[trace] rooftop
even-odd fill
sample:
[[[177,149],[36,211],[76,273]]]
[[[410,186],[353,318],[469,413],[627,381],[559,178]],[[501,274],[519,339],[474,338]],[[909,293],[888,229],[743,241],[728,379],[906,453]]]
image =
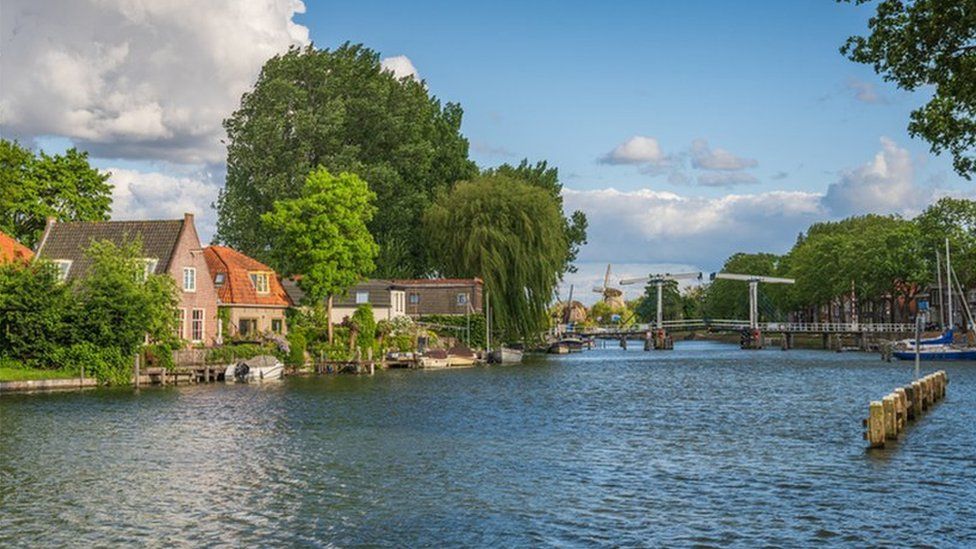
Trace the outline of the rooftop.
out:
[[[268,266],[240,252],[226,246],[209,246],[203,250],[211,276],[214,280],[220,301],[224,304],[241,304],[289,307],[292,302],[274,271]],[[251,278],[251,273],[263,273],[268,275],[268,293],[258,293]],[[223,281],[218,281],[218,275],[222,275]]]

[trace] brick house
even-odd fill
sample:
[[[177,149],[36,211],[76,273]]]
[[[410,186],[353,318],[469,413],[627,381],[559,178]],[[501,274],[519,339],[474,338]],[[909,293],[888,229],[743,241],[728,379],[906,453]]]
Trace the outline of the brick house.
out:
[[[0,231],[0,263],[19,261],[26,263],[31,261],[33,254],[32,250],[23,245],[12,237]]]
[[[63,280],[85,277],[91,264],[84,252],[95,242],[108,240],[119,246],[137,239],[142,242],[147,271],[156,274],[168,274],[176,281],[179,292],[180,337],[194,344],[212,345],[218,341],[217,294],[209,274],[206,259],[195,227],[193,214],[186,213],[183,220],[57,222],[49,220],[37,249],[36,257],[54,262],[59,268]]]
[[[219,309],[226,310],[228,326],[222,335],[226,337],[251,337],[264,333],[287,334],[286,312],[292,303],[277,274],[268,266],[233,249],[223,246],[208,246],[204,251],[209,273],[217,292]]]
[[[392,320],[398,317],[405,316],[405,295],[404,290],[388,280],[371,279],[359,283],[348,290],[345,295],[334,297],[331,319],[333,324],[341,324],[346,317],[351,317],[359,305],[369,303],[372,309],[374,318],[377,322],[383,320]],[[286,280],[282,283],[295,304],[301,303],[305,295],[294,280]]]
[[[419,279],[393,280],[394,284],[403,289],[406,295],[406,313],[413,318],[425,315],[462,315],[470,313],[479,314],[483,311],[483,282],[479,277],[469,279]]]

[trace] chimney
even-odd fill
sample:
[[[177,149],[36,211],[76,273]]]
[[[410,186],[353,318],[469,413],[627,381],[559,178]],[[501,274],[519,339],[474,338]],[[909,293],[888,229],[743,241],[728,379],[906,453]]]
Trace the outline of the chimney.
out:
[[[188,212],[184,214],[184,223],[191,225],[194,223],[194,214]]]

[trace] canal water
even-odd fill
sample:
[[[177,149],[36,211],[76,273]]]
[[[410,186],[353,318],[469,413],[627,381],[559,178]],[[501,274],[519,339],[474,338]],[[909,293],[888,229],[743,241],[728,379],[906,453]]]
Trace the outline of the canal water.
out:
[[[658,545],[748,546],[849,545],[976,546],[976,365],[940,364],[951,376],[947,398],[885,451],[865,451],[861,423],[869,402],[912,379],[910,364],[881,362],[876,355],[814,351],[739,351],[734,345],[680,341],[672,353],[606,348],[568,356],[532,358],[525,365],[446,371],[389,371],[366,377],[295,378],[267,386],[198,386],[158,389],[104,389],[73,393],[3,396],[0,400],[0,546],[269,545],[521,546]]]

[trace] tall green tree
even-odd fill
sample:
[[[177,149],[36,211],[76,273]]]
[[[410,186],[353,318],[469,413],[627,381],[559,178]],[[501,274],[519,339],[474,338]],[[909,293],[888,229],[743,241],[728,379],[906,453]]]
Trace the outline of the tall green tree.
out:
[[[286,275],[302,275],[297,284],[305,293],[306,305],[318,305],[325,299],[328,304],[328,319],[331,315],[333,296],[343,294],[347,289],[360,281],[375,269],[374,261],[379,251],[378,247],[367,227],[376,211],[374,204],[375,196],[364,181],[354,174],[346,172],[334,177],[326,168],[319,168],[308,175],[298,197],[276,201],[270,211],[260,217],[271,241],[270,256]],[[328,341],[333,342],[332,323],[328,322]]]
[[[38,155],[12,141],[0,138],[0,229],[32,248],[42,233],[48,217],[52,217],[60,221],[89,221],[106,220],[110,211],[112,186],[108,182],[109,174],[91,167],[88,161],[88,155],[73,148],[60,155],[49,155],[43,152]]]
[[[535,340],[548,326],[546,309],[565,266],[568,248],[563,215],[551,192],[529,183],[503,175],[486,175],[472,181],[459,183],[449,192],[443,193],[430,207],[424,217],[424,230],[434,257],[446,276],[482,277],[489,295],[493,324],[509,338]]]
[[[31,364],[42,363],[51,357],[58,347],[70,343],[70,327],[67,317],[73,303],[73,295],[67,285],[58,282],[58,269],[51,263],[39,261],[28,264],[15,261],[0,264],[0,356]]]
[[[931,205],[914,219],[922,239],[924,253],[934,265],[936,252],[943,253],[945,239],[949,239],[951,249],[953,270],[960,278],[960,282],[966,286],[976,283],[976,201],[949,197],[944,197]],[[942,269],[946,268],[943,262]]]
[[[499,175],[520,180],[543,189],[550,193],[556,201],[560,211],[563,211],[562,185],[559,181],[557,168],[549,166],[546,161],[540,161],[533,165],[529,163],[528,159],[523,159],[518,166],[513,166],[507,163],[484,171],[484,176]],[[576,268],[573,264],[577,257],[581,246],[586,244],[588,221],[583,211],[576,210],[568,217],[564,217],[564,230],[568,246],[564,272],[575,272]]]
[[[275,201],[300,197],[306,176],[320,165],[334,173],[353,172],[369,183],[380,215],[370,218],[369,229],[381,247],[375,264],[378,277],[416,277],[434,270],[417,222],[438,191],[448,189],[454,182],[475,176],[477,169],[468,158],[468,142],[460,133],[462,110],[456,103],[441,104],[422,82],[409,78],[398,79],[380,66],[379,54],[361,45],[346,44],[336,49],[295,48],[266,62],[253,89],[244,95],[239,109],[224,122],[228,136],[227,179],[217,203],[219,217],[217,239],[261,260],[272,261],[272,229],[259,221],[262,214],[272,211]]]
[[[870,35],[850,37],[840,51],[855,62],[870,64],[879,75],[906,90],[931,89],[934,95],[925,105],[912,112],[908,129],[911,135],[920,136],[929,142],[933,153],[951,152],[956,172],[969,180],[976,169],[976,156],[972,153],[976,142],[976,15],[976,3],[972,0],[880,0],[876,13],[869,21]],[[845,0],[859,5],[872,0]]]
[[[684,305],[677,280],[668,280],[663,283],[662,294],[662,312],[664,320],[672,320],[684,318]],[[635,309],[636,314],[640,321],[645,323],[657,321],[657,286],[653,283],[648,283],[644,293]]]

